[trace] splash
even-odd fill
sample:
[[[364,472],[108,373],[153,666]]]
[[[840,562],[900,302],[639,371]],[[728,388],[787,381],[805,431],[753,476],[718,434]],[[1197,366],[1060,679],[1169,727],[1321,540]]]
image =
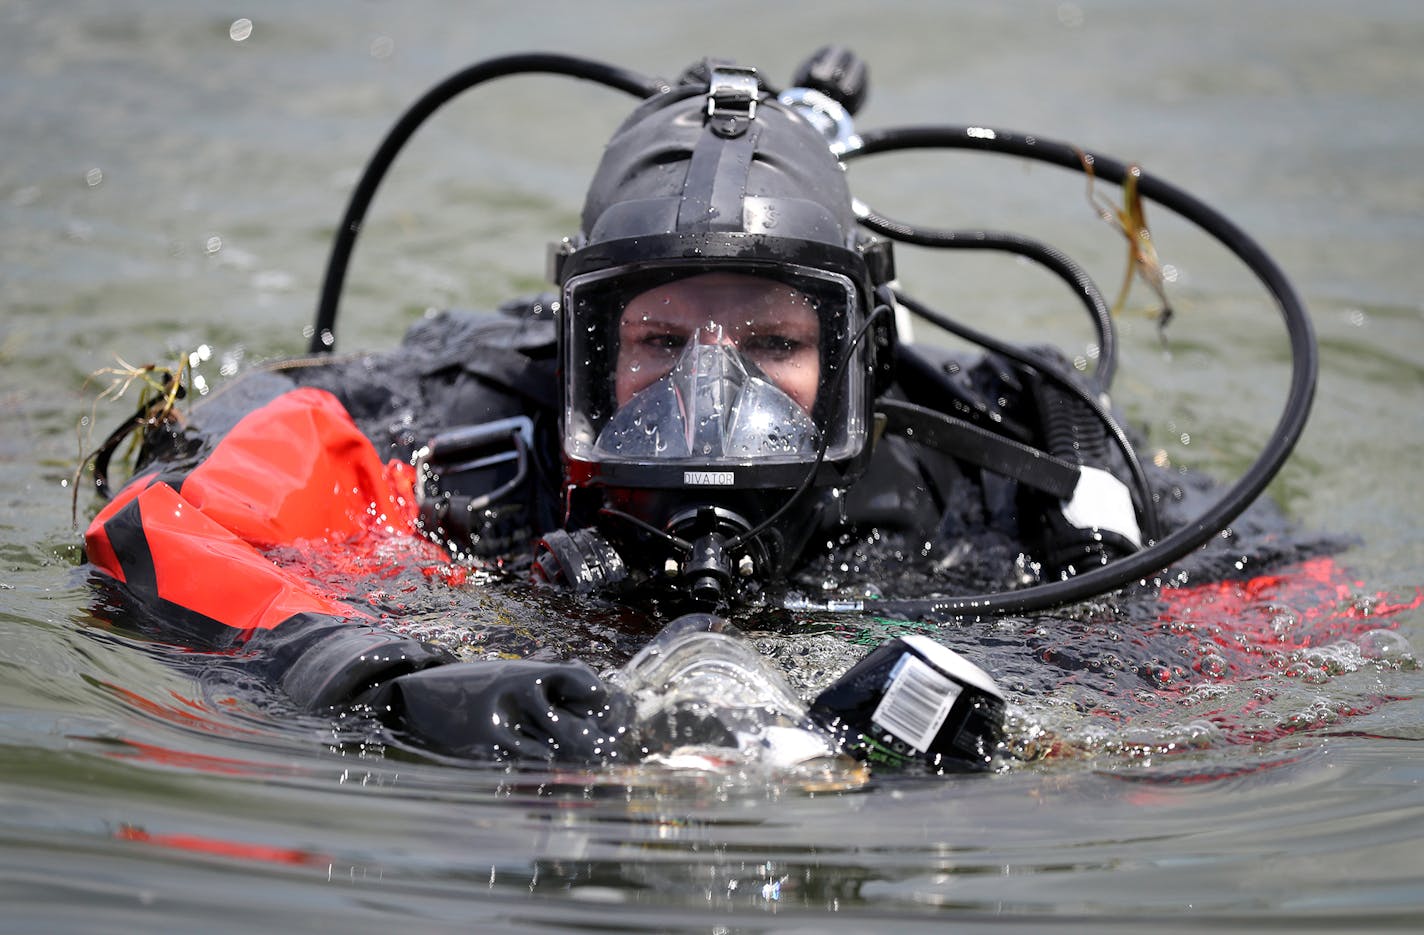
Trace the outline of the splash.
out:
[[[1109,756],[1139,761],[1241,745],[1261,745],[1304,734],[1373,712],[1393,699],[1382,672],[1415,669],[1419,663],[1406,637],[1397,630],[1400,615],[1424,605],[1424,593],[1400,600],[1363,590],[1363,582],[1349,577],[1331,557],[1310,559],[1266,576],[1163,589],[1153,615],[1144,621],[1129,603],[1056,629],[1041,625],[1026,639],[1036,659],[1063,677],[1052,691],[1022,685],[1017,721],[1011,725],[1012,756],[1024,760]]]

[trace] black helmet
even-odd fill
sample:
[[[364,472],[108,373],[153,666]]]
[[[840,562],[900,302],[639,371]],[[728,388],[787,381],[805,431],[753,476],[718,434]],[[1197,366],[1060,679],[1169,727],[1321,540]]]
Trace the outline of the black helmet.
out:
[[[555,250],[553,276],[563,292],[561,338],[563,447],[573,526],[597,521],[577,508],[590,503],[662,548],[715,534],[742,574],[785,571],[815,525],[804,508],[791,523],[767,523],[792,490],[847,486],[859,475],[871,451],[871,406],[894,349],[891,316],[876,314],[877,288],[891,277],[889,246],[858,231],[843,167],[822,133],[797,108],[766,95],[753,69],[713,65],[701,82],[686,82],[645,101],[612,136],[590,187],[579,233]],[[680,571],[695,563],[691,555],[674,555]]]

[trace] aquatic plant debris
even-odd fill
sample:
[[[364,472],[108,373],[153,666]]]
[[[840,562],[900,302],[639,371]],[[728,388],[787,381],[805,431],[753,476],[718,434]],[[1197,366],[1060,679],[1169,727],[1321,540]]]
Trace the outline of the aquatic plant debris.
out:
[[[1087,198],[1100,217],[1122,233],[1128,244],[1127,263],[1120,288],[1111,308],[1112,314],[1117,315],[1124,309],[1135,273],[1152,289],[1160,303],[1156,321],[1160,339],[1166,344],[1166,328],[1176,314],[1166,293],[1166,275],[1157,253],[1145,215],[1145,208],[1137,186],[1143,173],[1139,164],[1130,164],[1122,185],[1123,197],[1121,208],[1097,192],[1093,155],[1075,147],[1087,179]]]
[[[141,435],[136,433],[168,423],[181,423],[181,416],[176,407],[178,401],[188,396],[191,376],[191,354],[182,353],[175,369],[150,363],[138,367],[115,355],[116,367],[102,368],[91,374],[89,379],[109,377],[109,384],[96,396],[88,417],[79,427],[79,459],[71,484],[71,522],[77,527],[78,489],[85,468],[93,463],[95,488],[103,497],[108,495],[107,467],[114,452],[125,438],[130,438],[130,447],[123,457],[131,457]],[[86,451],[101,400],[120,400],[136,382],[140,384],[138,404],[134,414],[117,428],[96,448]]]

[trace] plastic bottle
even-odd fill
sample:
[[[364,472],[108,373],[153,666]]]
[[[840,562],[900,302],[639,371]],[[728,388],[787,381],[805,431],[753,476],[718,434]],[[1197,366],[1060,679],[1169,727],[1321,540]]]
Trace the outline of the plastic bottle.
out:
[[[690,614],[672,622],[611,679],[633,697],[636,707],[639,740],[647,752],[646,761],[674,767],[713,769],[759,767],[773,772],[809,768],[856,769],[857,764],[843,753],[832,736],[809,718],[807,709],[783,678],[734,626],[711,614]]]

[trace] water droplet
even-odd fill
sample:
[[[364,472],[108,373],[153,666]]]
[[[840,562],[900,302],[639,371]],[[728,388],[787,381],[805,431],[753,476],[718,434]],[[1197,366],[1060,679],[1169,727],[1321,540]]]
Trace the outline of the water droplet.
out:
[[[392,56],[394,49],[394,41],[391,37],[385,36],[379,36],[372,39],[369,48],[369,54],[374,58],[382,61],[388,59]]]

